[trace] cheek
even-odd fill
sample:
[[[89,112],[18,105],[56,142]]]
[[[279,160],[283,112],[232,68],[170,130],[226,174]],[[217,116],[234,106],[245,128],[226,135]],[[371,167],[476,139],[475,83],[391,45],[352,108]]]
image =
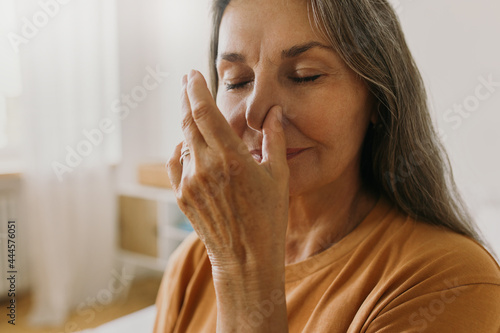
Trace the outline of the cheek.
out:
[[[246,127],[246,117],[245,119],[246,105],[244,99],[229,96],[222,94],[217,97],[217,106],[229,124],[232,129],[233,129],[241,138]]]
[[[370,107],[367,94],[361,91],[353,93],[352,91],[338,91],[330,93],[319,94],[306,100],[298,101],[291,110],[291,114],[290,118],[295,127],[303,134],[327,149],[346,150],[358,150],[363,142],[370,116]]]

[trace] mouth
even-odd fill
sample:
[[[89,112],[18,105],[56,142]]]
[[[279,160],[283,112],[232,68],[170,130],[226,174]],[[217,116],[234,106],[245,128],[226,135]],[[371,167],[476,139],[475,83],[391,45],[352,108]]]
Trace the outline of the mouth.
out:
[[[287,148],[286,155],[287,153],[287,160],[290,160],[299,155],[303,152],[307,150],[309,148]],[[255,149],[249,152],[251,153],[251,154],[256,161],[260,163],[261,162],[263,157],[262,154],[262,150],[260,149]]]

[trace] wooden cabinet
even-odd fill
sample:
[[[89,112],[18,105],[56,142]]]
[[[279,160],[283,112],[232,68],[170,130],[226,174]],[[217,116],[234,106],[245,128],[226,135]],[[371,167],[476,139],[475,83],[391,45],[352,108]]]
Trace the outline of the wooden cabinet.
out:
[[[121,260],[127,263],[160,271],[165,269],[169,256],[184,239],[192,232],[189,223],[178,207],[172,190],[136,184],[123,184],[118,188],[119,214],[118,232],[119,242],[119,256]]]
[[[158,257],[158,246],[157,242],[158,234],[158,205],[156,201],[134,197],[120,196],[119,199],[119,238],[120,248],[129,251],[154,257]]]

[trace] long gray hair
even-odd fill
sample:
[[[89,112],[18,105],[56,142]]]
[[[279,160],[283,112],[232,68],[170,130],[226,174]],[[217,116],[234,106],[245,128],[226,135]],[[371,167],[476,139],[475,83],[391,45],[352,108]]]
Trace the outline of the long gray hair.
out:
[[[311,23],[325,38],[349,67],[366,81],[377,102],[378,124],[369,128],[365,139],[361,164],[362,176],[365,185],[380,194],[384,195],[411,217],[435,225],[443,226],[458,233],[472,238],[484,244],[457,190],[447,155],[434,130],[428,108],[426,93],[422,78],[406,43],[397,15],[386,0],[309,0],[307,9]],[[211,88],[215,99],[218,91],[218,76],[216,66],[220,25],[224,11],[231,0],[213,0],[213,23],[210,54]]]

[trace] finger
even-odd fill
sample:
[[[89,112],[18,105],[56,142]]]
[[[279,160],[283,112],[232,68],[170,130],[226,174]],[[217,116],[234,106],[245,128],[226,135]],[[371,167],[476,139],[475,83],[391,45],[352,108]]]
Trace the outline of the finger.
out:
[[[190,159],[191,151],[186,141],[183,141],[183,143],[181,151],[181,155],[179,159],[179,161],[182,167],[183,172],[185,168],[184,168],[188,163]]]
[[[197,126],[192,116],[191,107],[187,92],[187,77],[185,74],[182,80],[182,94],[181,98],[182,108],[182,128],[187,145],[191,148],[191,153],[194,153],[200,147],[206,146],[206,143]]]
[[[282,122],[282,108],[279,106],[274,106],[269,112],[264,121],[263,128],[263,145],[262,149],[263,163],[267,163],[273,165],[279,166],[287,165],[286,148],[286,142]]]
[[[166,165],[167,170],[170,181],[174,190],[177,190],[181,182],[182,176],[182,166],[179,161],[181,155],[181,151],[183,146],[183,142],[182,142],[176,146],[169,160]]]
[[[220,147],[237,149],[240,139],[232,129],[218,108],[207,86],[207,84],[202,74],[193,70],[189,73],[188,80],[187,91],[191,107],[193,118],[200,132],[208,146]]]

